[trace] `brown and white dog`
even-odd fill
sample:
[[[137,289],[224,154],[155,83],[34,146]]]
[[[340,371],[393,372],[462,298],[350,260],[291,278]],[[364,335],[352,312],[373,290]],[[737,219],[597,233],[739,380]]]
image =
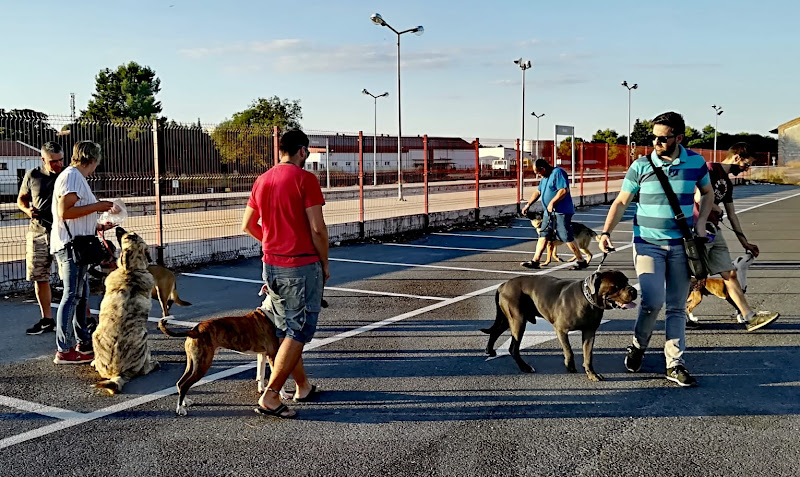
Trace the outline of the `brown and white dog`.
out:
[[[692,325],[698,325],[699,319],[693,314],[693,310],[702,302],[704,296],[713,295],[726,300],[736,309],[736,318],[739,323],[744,323],[745,320],[737,306],[733,301],[723,279],[719,278],[708,278],[702,283],[698,282],[692,277],[692,286],[687,301],[687,324]],[[755,259],[754,255],[748,251],[745,255],[737,257],[732,263],[736,272],[737,277],[743,292],[746,292],[747,286],[747,275],[750,267],[753,263]]]
[[[263,392],[265,385],[266,358],[274,359],[279,345],[274,326],[262,309],[259,308],[242,316],[235,316],[216,318],[201,322],[188,331],[177,332],[167,329],[167,318],[163,318],[157,326],[165,334],[172,337],[186,337],[185,350],[187,359],[186,370],[177,383],[177,387],[179,395],[176,413],[182,416],[187,414],[186,407],[192,403],[185,397],[190,387],[203,378],[210,368],[217,349],[224,348],[241,352],[258,354],[257,379],[259,383],[259,392]]]

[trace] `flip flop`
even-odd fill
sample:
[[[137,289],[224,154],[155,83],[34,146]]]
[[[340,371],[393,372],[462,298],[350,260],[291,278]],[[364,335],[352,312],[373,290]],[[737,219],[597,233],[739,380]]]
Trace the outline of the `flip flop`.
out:
[[[296,412],[288,408],[285,404],[282,404],[275,409],[271,409],[265,408],[260,405],[254,409],[255,412],[262,415],[280,418],[281,419],[293,419],[297,416]]]
[[[293,401],[298,403],[309,402],[316,400],[321,392],[321,391],[316,385],[312,385],[311,389],[307,396],[303,398],[294,397]]]
[[[576,261],[574,265],[569,269],[572,270],[580,270],[588,268],[589,264],[585,261]]]

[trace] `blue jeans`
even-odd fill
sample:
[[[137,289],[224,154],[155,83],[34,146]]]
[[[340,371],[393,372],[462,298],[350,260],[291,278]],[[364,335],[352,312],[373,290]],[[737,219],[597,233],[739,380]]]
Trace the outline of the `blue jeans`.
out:
[[[554,240],[556,239],[565,243],[572,242],[574,239],[572,223],[573,214],[569,214],[553,213],[554,223],[551,223],[551,216],[545,210],[541,226],[543,233],[548,227],[552,229],[553,236],[548,237],[548,240]]]
[[[264,301],[262,307],[266,314],[276,327],[276,332],[278,339],[286,337],[302,343],[307,343],[312,340],[316,330],[323,292],[323,279],[321,263],[317,262],[308,265],[297,267],[283,267],[271,265],[264,263],[262,277],[269,288],[267,297]]]
[[[667,368],[684,364],[683,357],[685,346],[686,301],[690,286],[690,274],[686,254],[682,244],[661,246],[647,243],[634,243],[634,262],[641,289],[641,302],[634,330],[633,344],[638,348],[647,349],[658,314],[666,302],[665,332],[666,338],[664,349]]]
[[[62,298],[58,308],[56,319],[56,342],[58,351],[65,352],[76,345],[76,336],[78,342],[91,344],[92,340],[93,322],[87,315],[87,302],[89,295],[89,285],[87,277],[88,266],[79,266],[74,263],[71,250],[67,247],[58,251],[54,255],[57,262],[59,275],[63,283],[64,288]]]

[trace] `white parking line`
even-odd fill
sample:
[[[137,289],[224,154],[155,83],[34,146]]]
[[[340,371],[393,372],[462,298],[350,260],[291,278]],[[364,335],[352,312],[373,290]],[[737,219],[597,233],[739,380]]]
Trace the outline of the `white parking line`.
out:
[[[445,270],[466,271],[503,274],[518,275],[535,275],[539,272],[510,271],[508,270],[492,270],[463,267],[455,267],[434,265],[405,263],[387,262],[346,259],[336,258],[338,259],[329,258],[330,261],[338,261],[343,262],[364,264],[402,267],[419,268],[425,268]]]
[[[411,244],[391,243],[383,243],[382,245],[390,246],[435,249],[451,250],[462,251],[473,251],[489,253],[498,253],[531,254],[531,251],[517,251],[501,249],[485,249],[477,248],[455,247],[424,245]]]
[[[386,296],[402,297],[429,300],[446,300],[446,298],[440,297],[414,295],[380,291],[362,290],[349,288],[335,287],[330,287],[326,286],[325,290],[356,293]],[[183,275],[201,278],[252,283],[263,285],[263,280],[257,280],[204,274],[188,273],[183,273]]]
[[[538,238],[536,237],[525,237],[503,236],[484,235],[472,234],[450,233],[445,233],[431,233],[430,235],[444,236],[467,237],[481,238],[504,239],[520,240],[524,241],[535,240]],[[532,227],[528,227],[528,228],[532,230]]]
[[[9,407],[31,413],[34,413],[61,420],[79,418],[85,414],[73,411],[54,407],[6,396],[0,395],[0,406]]]
[[[195,326],[198,322],[177,321],[179,320],[169,319],[166,323],[173,324],[179,326],[184,326],[191,327]],[[148,317],[148,322],[160,322],[162,318],[158,317]],[[96,309],[90,309],[90,312],[96,315],[99,315],[100,311]],[[55,309],[59,308],[59,303],[51,303],[51,307]]]

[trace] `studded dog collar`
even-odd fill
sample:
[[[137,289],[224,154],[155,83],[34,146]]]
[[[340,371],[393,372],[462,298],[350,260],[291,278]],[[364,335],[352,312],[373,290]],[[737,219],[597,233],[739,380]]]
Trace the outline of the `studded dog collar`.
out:
[[[582,286],[582,290],[584,296],[591,305],[600,309],[604,310],[605,308],[597,304],[594,299],[589,289],[589,282],[592,277],[592,275],[585,277]]]

